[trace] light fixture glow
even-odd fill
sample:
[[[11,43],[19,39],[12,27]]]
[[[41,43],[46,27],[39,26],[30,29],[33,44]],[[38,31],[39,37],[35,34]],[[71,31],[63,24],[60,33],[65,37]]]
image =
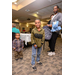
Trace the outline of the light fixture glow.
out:
[[[37,12],[36,12],[37,14],[39,13]]]
[[[40,26],[43,27],[43,25]]]
[[[16,2],[13,4],[18,4]]]
[[[28,27],[28,25],[29,27],[28,22],[26,26]]]
[[[17,19],[13,21],[18,22],[20,21]]]
[[[38,18],[39,16],[38,15],[34,13],[33,16]]]

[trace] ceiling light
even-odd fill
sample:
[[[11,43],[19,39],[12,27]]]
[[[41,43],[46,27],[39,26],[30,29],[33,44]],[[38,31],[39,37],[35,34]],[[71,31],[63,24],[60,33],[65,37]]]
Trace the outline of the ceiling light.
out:
[[[18,0],[12,0],[12,2],[16,2]]]
[[[37,12],[36,12],[37,14],[39,13]]]
[[[18,18],[17,20],[16,18],[15,22],[19,22]]]
[[[18,4],[16,2],[13,4]]]
[[[38,18],[39,16],[38,15],[34,13],[33,16]]]
[[[31,10],[27,9],[28,10],[24,10],[28,12]]]
[[[28,25],[29,27],[28,22],[26,26],[28,27]]]

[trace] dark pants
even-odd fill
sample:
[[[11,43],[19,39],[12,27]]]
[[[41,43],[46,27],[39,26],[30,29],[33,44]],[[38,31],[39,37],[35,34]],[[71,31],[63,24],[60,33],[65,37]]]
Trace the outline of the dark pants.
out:
[[[15,57],[15,59],[23,58],[23,51],[17,52],[18,51],[14,51]]]
[[[58,33],[54,32],[52,34],[51,40],[50,38],[49,43],[50,51],[55,52],[55,46],[56,40],[58,36]]]

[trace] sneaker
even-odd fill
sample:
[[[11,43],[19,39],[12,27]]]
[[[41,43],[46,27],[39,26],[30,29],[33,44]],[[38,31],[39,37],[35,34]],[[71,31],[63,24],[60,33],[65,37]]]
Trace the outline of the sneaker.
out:
[[[37,70],[36,66],[31,67],[35,70]]]
[[[52,55],[55,55],[55,52],[52,52]]]
[[[42,63],[40,62],[36,62],[40,65],[42,65]]]
[[[52,56],[52,52],[49,52],[48,55],[51,56]]]

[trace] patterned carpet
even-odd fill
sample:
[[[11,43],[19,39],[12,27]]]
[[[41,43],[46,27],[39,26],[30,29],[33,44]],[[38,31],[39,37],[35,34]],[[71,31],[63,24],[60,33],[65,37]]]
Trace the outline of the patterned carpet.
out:
[[[45,48],[46,49],[42,50],[40,58],[43,65],[41,66],[36,63],[37,71],[34,71],[31,66],[31,59],[32,49],[30,45],[30,47],[26,47],[26,48],[23,52],[23,60],[20,60],[20,58],[17,62],[14,58],[14,53],[12,50],[12,75],[62,75],[62,40],[59,36],[56,42],[56,48],[55,46],[56,52],[55,50],[56,54],[55,56],[48,56],[47,50],[48,51],[49,50],[48,43],[47,41],[45,47]]]

